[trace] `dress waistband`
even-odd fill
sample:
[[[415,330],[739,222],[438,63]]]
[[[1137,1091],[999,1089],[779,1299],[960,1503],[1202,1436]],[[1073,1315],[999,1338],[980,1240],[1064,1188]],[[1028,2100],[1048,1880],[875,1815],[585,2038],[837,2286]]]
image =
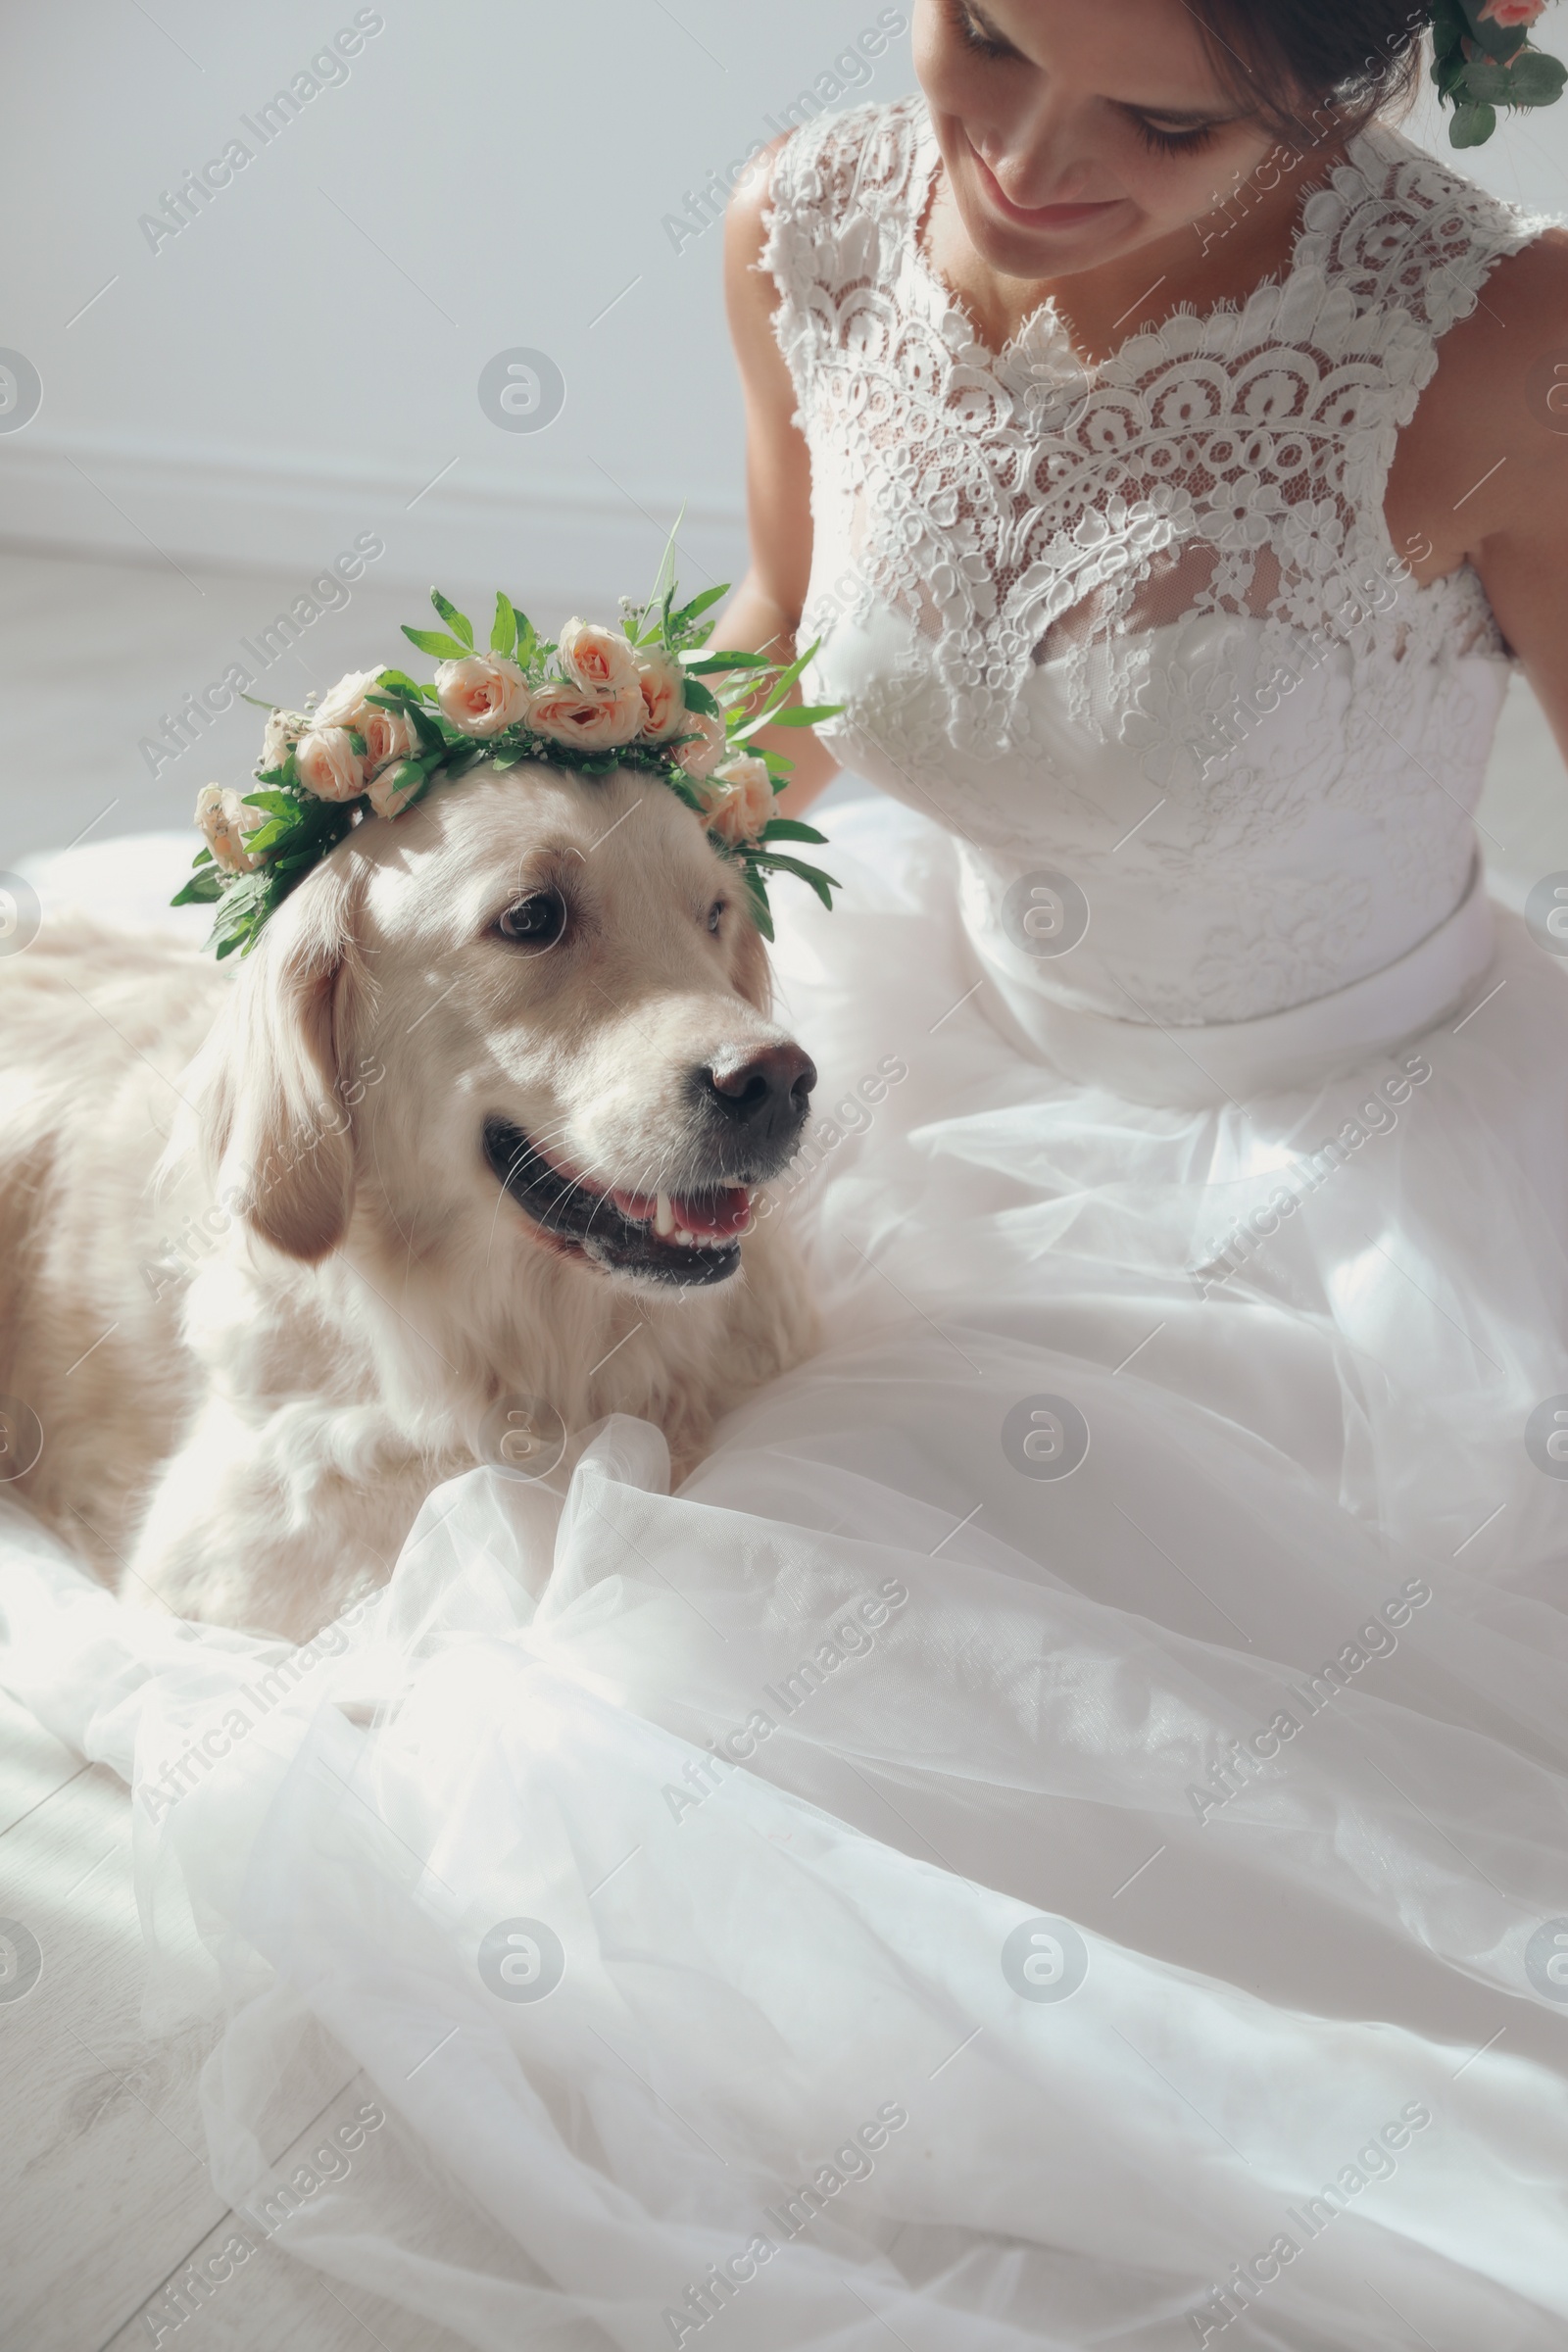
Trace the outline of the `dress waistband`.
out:
[[[1431,1026],[1459,1004],[1492,963],[1494,948],[1493,912],[1478,857],[1464,896],[1449,916],[1396,961],[1324,997],[1246,1021],[1180,1027],[1136,1022],[1063,1005],[1041,992],[1031,973],[1004,962],[989,940],[969,934],[982,975],[989,983],[979,999],[1003,1033],[1078,1084],[1104,1085],[1130,1099],[1157,1106],[1192,1108],[1317,1085],[1352,1071]]]

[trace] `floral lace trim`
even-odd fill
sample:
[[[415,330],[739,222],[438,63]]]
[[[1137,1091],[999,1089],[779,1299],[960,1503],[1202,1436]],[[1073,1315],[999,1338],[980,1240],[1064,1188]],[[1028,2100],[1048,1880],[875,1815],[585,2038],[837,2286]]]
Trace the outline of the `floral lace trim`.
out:
[[[1054,305],[1043,306],[1000,355],[980,345],[962,306],[923,260],[915,236],[938,157],[921,99],[818,120],[796,133],[776,158],[763,260],[783,294],[775,323],[811,448],[818,506],[848,501],[852,617],[866,618],[879,601],[911,622],[947,692],[949,742],[973,760],[1015,750],[1021,689],[1035,662],[1064,656],[1069,714],[1094,738],[1119,736],[1149,671],[1131,656],[1140,636],[1182,614],[1247,613],[1265,621],[1265,654],[1287,672],[1329,639],[1385,678],[1458,642],[1507,652],[1469,564],[1422,589],[1401,581],[1382,509],[1396,435],[1436,367],[1439,336],[1475,305],[1489,269],[1550,222],[1500,204],[1381,124],[1364,133],[1304,204],[1285,275],[1201,316],[1184,308],[1091,369],[1077,358]],[[1113,656],[1093,693],[1090,657],[1098,645]],[[814,635],[825,618],[815,598],[804,623]]]

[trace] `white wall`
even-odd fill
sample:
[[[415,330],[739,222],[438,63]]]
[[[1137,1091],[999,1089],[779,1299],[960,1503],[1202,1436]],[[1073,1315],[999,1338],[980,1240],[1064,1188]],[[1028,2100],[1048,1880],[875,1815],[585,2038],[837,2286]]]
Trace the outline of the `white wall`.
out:
[[[682,499],[692,561],[728,577],[742,561],[742,432],[720,300],[720,228],[668,226],[706,174],[746,154],[802,92],[858,82],[860,96],[911,87],[905,13],[870,0],[799,0],[766,8],[721,0],[614,0],[607,7],[426,0],[270,0],[265,9],[220,8],[194,0],[85,0],[85,5],[9,11],[0,172],[11,236],[0,344],[21,350],[40,372],[43,404],[24,431],[0,435],[0,528],[10,537],[311,571],[367,529],[387,540],[383,578],[466,574],[603,596],[642,586]],[[543,350],[564,375],[565,407],[547,430],[503,431],[480,410],[476,382],[493,355],[516,346]],[[258,112],[355,23],[381,25],[267,145],[257,134]],[[176,235],[138,225],[182,179],[240,138],[253,155]]]
[[[639,584],[680,501],[688,501],[688,564],[728,577],[742,561],[742,430],[719,297],[719,227],[681,228],[689,191],[753,146],[803,93],[886,96],[912,86],[905,10],[865,0],[616,0],[597,8],[511,1],[270,0],[266,10],[223,9],[195,0],[77,0],[76,6],[11,11],[0,120],[0,187],[12,228],[0,344],[23,351],[42,377],[42,408],[24,431],[0,434],[0,531],[13,538],[309,573],[364,530],[386,540],[381,578],[422,583],[437,571],[601,598]],[[1465,166],[1504,194],[1544,208],[1568,208],[1568,123],[1549,114],[1512,118]],[[547,430],[504,432],[480,410],[477,379],[496,353],[520,346],[545,351],[564,373],[565,406]],[[139,225],[182,180],[239,137],[253,156],[175,235]],[[264,146],[257,115],[345,29],[360,52]],[[1426,106],[1412,132],[1446,153],[1444,121]]]

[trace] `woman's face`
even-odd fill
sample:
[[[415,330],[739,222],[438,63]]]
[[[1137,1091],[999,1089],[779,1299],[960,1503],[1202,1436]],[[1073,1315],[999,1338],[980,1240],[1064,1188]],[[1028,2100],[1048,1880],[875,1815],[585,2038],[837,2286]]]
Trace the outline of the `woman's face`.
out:
[[[962,222],[980,257],[997,272],[1030,281],[1085,270],[1198,221],[1277,146],[1274,138],[1216,86],[1196,21],[1179,0],[917,0],[913,57]]]

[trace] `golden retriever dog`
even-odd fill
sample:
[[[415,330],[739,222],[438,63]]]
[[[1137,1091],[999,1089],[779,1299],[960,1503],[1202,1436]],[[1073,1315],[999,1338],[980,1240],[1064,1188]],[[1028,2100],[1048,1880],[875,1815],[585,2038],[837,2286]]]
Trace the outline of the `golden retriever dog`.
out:
[[[624,768],[599,779],[533,764],[441,784],[395,821],[366,820],[283,902],[249,956],[219,964],[190,949],[64,915],[0,967],[0,1422],[15,1493],[129,1599],[299,1642],[387,1576],[428,1488],[484,1460],[525,1475],[570,1464],[597,1421],[620,1410],[662,1428],[677,1481],[705,1452],[715,1413],[808,1351],[814,1322],[782,1223],[752,1199],[795,1154],[815,1071],[770,1015],[769,966],[737,874],[663,782]]]

